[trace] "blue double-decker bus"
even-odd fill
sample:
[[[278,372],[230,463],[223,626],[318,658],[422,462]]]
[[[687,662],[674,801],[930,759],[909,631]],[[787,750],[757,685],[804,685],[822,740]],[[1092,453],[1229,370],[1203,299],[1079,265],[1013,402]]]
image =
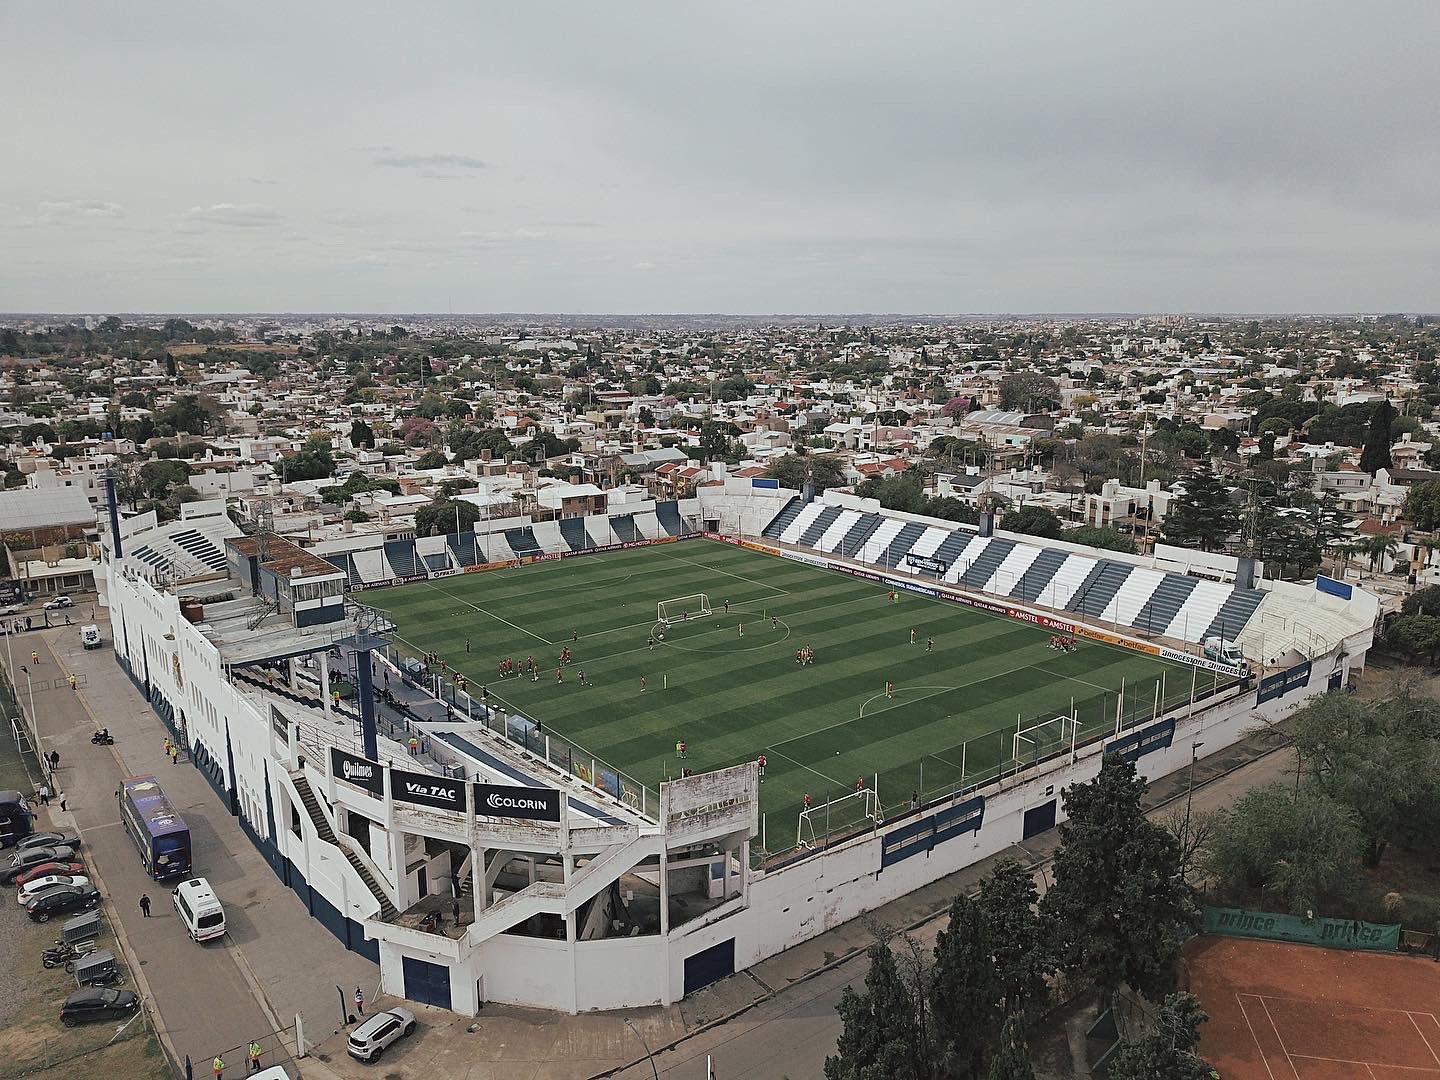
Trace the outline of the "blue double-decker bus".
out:
[[[153,775],[123,779],[119,797],[122,822],[138,848],[147,873],[156,880],[188,875],[191,870],[191,840],[188,827],[172,806]]]

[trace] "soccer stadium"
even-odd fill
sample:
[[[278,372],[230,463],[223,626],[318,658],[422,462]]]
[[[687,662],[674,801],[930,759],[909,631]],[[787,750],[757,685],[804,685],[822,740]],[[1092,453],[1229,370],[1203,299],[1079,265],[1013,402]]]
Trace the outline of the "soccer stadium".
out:
[[[511,715],[519,715],[653,792],[686,769],[704,772],[766,757],[761,799],[771,851],[793,845],[806,793],[818,805],[845,797],[862,781],[879,795],[880,817],[988,779],[1070,744],[1132,725],[1136,716],[1188,701],[1197,669],[1084,638],[1069,640],[1033,625],[730,545],[694,540],[410,584],[365,595],[396,623],[396,642],[411,655],[435,654]],[[833,811],[832,829],[865,811],[860,801]],[[1222,678],[1208,670],[1198,679],[1202,697]],[[514,674],[498,673],[513,658]]]
[[[268,532],[242,534],[219,501],[186,503],[173,523],[111,510],[101,585],[118,661],[214,787],[217,797],[321,926],[378,966],[384,992],[472,1016],[488,1001],[574,1012],[668,1003],[1053,827],[1063,816],[1064,787],[1094,777],[1105,753],[1127,757],[1150,780],[1187,767],[1198,744],[1215,753],[1319,693],[1340,688],[1364,665],[1379,607],[1372,593],[1326,577],[1303,583],[1269,580],[1257,561],[1164,546],[1134,556],[891,511],[848,493],[783,490],[775,480],[718,475],[685,501],[636,499],[584,517],[511,517],[446,535],[358,534],[309,546]]]

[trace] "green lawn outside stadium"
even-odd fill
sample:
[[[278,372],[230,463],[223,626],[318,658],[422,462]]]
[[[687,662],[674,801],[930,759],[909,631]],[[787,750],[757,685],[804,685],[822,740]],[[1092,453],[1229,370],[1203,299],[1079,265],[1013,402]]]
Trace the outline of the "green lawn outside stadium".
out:
[[[1184,702],[1191,692],[1192,668],[1083,639],[1068,655],[1049,649],[1050,631],[948,602],[902,592],[893,604],[885,586],[729,545],[693,540],[434,580],[368,592],[363,599],[394,617],[400,647],[414,654],[436,651],[469,679],[473,694],[483,685],[500,701],[652,788],[681,772],[674,744],[687,740],[690,767],[700,772],[767,755],[762,801],[772,852],[792,846],[805,793],[818,805],[854,791],[857,775],[876,784],[887,814],[904,808],[917,789],[926,800],[953,789],[964,775],[967,785],[1012,764],[1018,716],[1027,724],[1078,709],[1080,741],[1114,727],[1121,683],[1125,685],[1124,719],[1150,714],[1161,677],[1167,702]],[[657,601],[705,592],[715,615],[674,625],[652,650],[646,642],[656,625]],[[540,680],[496,677],[499,660],[533,656],[542,671]],[[1054,725],[1034,733],[1035,752],[1054,751],[1060,734]],[[557,655],[567,644],[575,657],[556,682]],[[794,652],[807,644],[816,652],[814,665],[797,666]],[[835,812],[838,827],[858,804],[852,799]]]

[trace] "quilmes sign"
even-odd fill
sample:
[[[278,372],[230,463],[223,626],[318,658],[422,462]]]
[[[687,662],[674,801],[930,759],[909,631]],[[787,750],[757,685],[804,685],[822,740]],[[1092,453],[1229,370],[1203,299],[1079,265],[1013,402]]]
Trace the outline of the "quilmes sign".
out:
[[[360,787],[376,797],[383,797],[383,777],[379,763],[331,747],[330,752],[332,775],[336,778]]]
[[[504,817],[559,822],[561,818],[560,792],[555,789],[518,786],[502,786],[473,783],[476,816]]]
[[[391,769],[392,798],[396,801],[460,812],[466,810],[465,784],[463,780],[423,773]]]

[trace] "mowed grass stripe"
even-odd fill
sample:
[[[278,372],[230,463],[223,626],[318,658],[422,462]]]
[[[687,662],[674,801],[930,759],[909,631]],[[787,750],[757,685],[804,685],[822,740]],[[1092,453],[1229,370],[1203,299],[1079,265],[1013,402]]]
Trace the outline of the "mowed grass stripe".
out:
[[[1086,729],[1101,727],[1122,681],[1147,687],[1171,664],[1086,641],[1075,654],[1059,654],[1047,648],[1048,631],[953,604],[902,593],[900,604],[889,603],[884,586],[729,546],[688,541],[369,592],[365,599],[395,617],[401,635],[422,651],[438,651],[471,680],[611,764],[650,784],[677,774],[676,739],[690,742],[690,766],[699,769],[734,764],[776,746],[794,765],[772,755],[762,795],[763,809],[795,813],[806,790],[818,798],[851,790],[857,773],[880,774],[886,803],[903,802],[919,779],[922,759],[927,790],[958,779],[959,747],[969,741],[967,772],[973,774],[1009,758],[1016,712],[1037,720],[1068,710],[1073,696]],[[673,627],[665,645],[645,649],[658,601],[698,592],[707,593],[716,616]],[[541,681],[495,678],[497,661],[532,655],[541,666]],[[754,610],[720,613],[724,601],[762,608],[782,622],[777,631]],[[473,604],[556,643],[550,648],[467,605]],[[561,684],[555,682],[556,653],[568,644],[576,655]],[[1167,697],[1189,688],[1188,667],[1168,676]],[[793,651],[806,643],[817,649],[817,664],[800,668]],[[887,679],[901,692],[889,703],[882,699]],[[595,686],[578,687],[576,669],[583,669]]]

